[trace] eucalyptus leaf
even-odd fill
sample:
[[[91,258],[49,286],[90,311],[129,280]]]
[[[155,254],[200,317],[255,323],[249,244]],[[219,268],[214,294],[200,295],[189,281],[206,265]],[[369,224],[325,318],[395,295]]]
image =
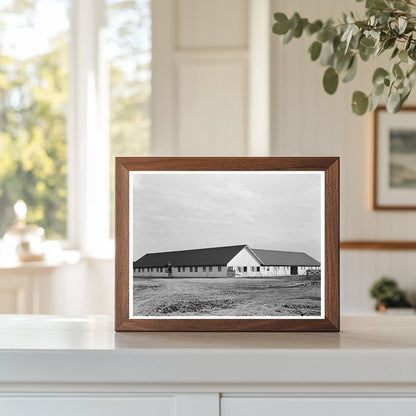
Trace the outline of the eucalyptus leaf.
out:
[[[373,86],[373,95],[380,96],[383,94],[385,87],[384,83],[381,84]]]
[[[345,83],[349,82],[355,77],[357,72],[357,68],[358,64],[357,65],[357,60],[356,56],[353,56],[350,60],[349,66],[343,75],[342,81]]]
[[[399,92],[394,86],[391,90],[390,94],[388,95],[386,104],[387,110],[391,113],[395,113],[400,109],[401,97]]]
[[[408,37],[405,44],[404,49],[407,50],[410,48],[413,38],[413,33],[411,33]]]
[[[310,35],[312,35],[318,32],[322,29],[323,25],[323,22],[320,20],[316,20],[316,21],[310,24],[309,25],[306,30],[306,32]]]
[[[405,32],[407,25],[407,19],[406,19],[402,16],[401,15],[398,19],[398,24],[399,34],[403,34]]]
[[[398,47],[395,47],[391,56],[390,59],[394,59],[398,54],[400,50]]]
[[[273,33],[280,34],[278,35],[283,35],[287,33],[289,31],[290,27],[289,20],[286,14],[282,13],[278,12],[280,13],[274,13],[274,18],[276,22],[273,26]]]
[[[339,77],[338,73],[337,73],[333,67],[328,67],[324,74],[323,81],[324,88],[327,93],[331,95],[335,93],[338,87]]]
[[[371,9],[382,10],[387,8],[388,6],[385,0],[366,0],[366,8]]]
[[[392,73],[395,77],[395,78],[399,79],[403,78],[404,74],[399,64],[394,64],[392,68]]]
[[[369,100],[365,93],[364,93],[360,91],[356,91],[353,93],[352,102],[352,109],[354,113],[358,115],[362,115],[365,114],[368,108],[369,104]]]
[[[371,94],[369,104],[369,109],[367,110],[371,111],[375,110],[378,106],[381,100],[382,96],[383,95],[379,95]]]
[[[311,45],[309,49],[311,60],[314,61],[318,59],[321,53],[322,48],[322,44],[320,42],[316,41],[314,41]]]
[[[404,63],[407,63],[408,61],[408,54],[406,50],[400,50],[400,51],[398,55],[399,59]]]
[[[383,68],[377,68],[374,72],[372,79],[372,82],[374,86],[376,86],[380,84],[384,84],[384,79],[390,74]]]
[[[333,42],[329,41],[326,41],[322,46],[322,48],[320,56],[320,62],[322,66],[325,66],[332,65],[334,60],[334,49]]]

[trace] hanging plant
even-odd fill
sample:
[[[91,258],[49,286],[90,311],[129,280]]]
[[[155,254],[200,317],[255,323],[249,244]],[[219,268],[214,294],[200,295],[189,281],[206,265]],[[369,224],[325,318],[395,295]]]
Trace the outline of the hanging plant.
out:
[[[274,13],[273,33],[283,36],[283,44],[287,44],[294,38],[299,38],[305,34],[313,36],[314,40],[309,47],[309,53],[312,61],[318,61],[326,68],[323,78],[323,88],[329,94],[334,94],[338,87],[339,82],[349,82],[354,79],[357,72],[357,65],[359,60],[366,62],[375,57],[386,53],[390,54],[390,65],[386,68],[380,67],[375,70],[372,79],[372,90],[369,94],[359,91],[354,92],[352,98],[352,109],[355,114],[362,115],[368,111],[372,111],[377,107],[384,96],[386,96],[386,108],[391,113],[398,112],[414,87],[416,71],[416,2],[409,0],[366,0],[366,11],[364,19],[358,19],[352,12],[348,15],[344,13],[339,23],[330,18],[325,22],[318,20],[312,22],[296,13],[289,19],[284,13]],[[365,0],[355,0],[360,3]]]

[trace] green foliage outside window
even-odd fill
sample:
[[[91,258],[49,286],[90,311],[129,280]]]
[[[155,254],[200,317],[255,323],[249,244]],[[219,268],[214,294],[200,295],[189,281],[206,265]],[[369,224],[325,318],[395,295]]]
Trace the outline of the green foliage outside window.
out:
[[[28,205],[28,222],[37,224],[45,228],[48,238],[64,238],[66,234],[67,200],[66,179],[67,172],[66,157],[66,118],[65,113],[68,97],[68,41],[66,31],[57,33],[44,53],[32,55],[29,46],[18,53],[12,53],[4,47],[10,26],[9,22],[19,22],[21,26],[30,28],[34,25],[33,20],[36,2],[15,0],[7,3],[0,10],[0,238],[14,219],[13,206],[17,199],[23,199]]]

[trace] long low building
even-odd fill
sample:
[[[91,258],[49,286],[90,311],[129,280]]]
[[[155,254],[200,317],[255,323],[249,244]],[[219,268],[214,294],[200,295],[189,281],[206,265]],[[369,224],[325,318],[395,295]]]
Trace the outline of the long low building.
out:
[[[153,253],[148,253],[133,263],[133,272],[135,277],[267,277],[312,274],[319,274],[321,263],[304,252],[279,251],[273,250],[253,249],[246,245],[219,247]]]

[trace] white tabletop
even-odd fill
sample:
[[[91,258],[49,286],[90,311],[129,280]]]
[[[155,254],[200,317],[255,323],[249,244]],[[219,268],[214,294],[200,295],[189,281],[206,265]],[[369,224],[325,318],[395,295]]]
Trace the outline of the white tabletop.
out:
[[[0,319],[0,382],[45,382],[179,383],[353,383],[357,381],[371,383],[416,383],[416,316],[391,316],[345,317],[341,319],[341,333],[114,333],[112,319],[105,317],[91,317],[69,318],[54,316],[36,316],[2,315]]]

